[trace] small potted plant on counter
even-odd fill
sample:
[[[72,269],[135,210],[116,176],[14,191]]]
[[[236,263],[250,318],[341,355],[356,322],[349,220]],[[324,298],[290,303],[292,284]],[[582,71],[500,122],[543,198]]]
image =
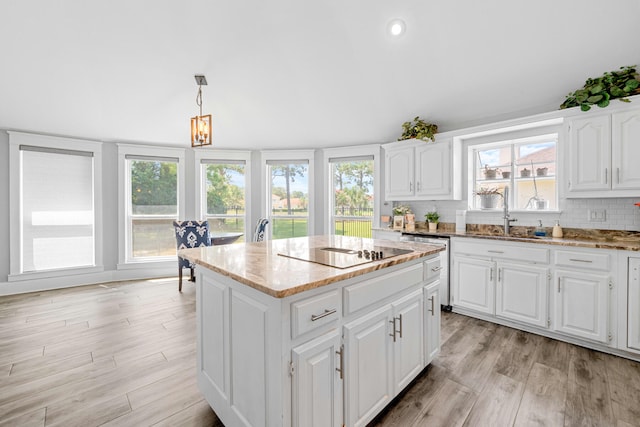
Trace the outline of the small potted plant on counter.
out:
[[[494,209],[497,207],[498,201],[503,195],[497,187],[481,187],[473,193],[480,197],[480,209]]]
[[[425,218],[428,222],[428,228],[430,232],[435,232],[437,229],[438,224],[440,216],[439,216],[438,212],[434,210],[425,214]]]

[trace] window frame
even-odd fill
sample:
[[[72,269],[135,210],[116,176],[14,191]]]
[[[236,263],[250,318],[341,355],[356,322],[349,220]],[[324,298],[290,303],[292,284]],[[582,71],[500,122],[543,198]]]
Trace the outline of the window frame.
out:
[[[270,226],[267,228],[268,238],[273,240],[273,224],[271,212],[272,208],[271,191],[271,177],[269,173],[269,163],[278,163],[289,164],[299,162],[307,162],[308,166],[308,209],[307,236],[313,235],[315,230],[314,217],[315,202],[314,199],[314,172],[315,150],[269,150],[260,152],[261,158],[261,167],[262,171],[261,175],[264,180],[261,195],[261,212],[262,216],[270,220]]]
[[[27,133],[15,131],[6,131],[9,135],[10,163],[10,223],[19,225],[16,227],[10,227],[10,262],[8,278],[8,282],[45,278],[59,277],[80,274],[96,273],[104,271],[103,258],[102,173],[102,142],[70,138]],[[28,145],[45,149],[71,150],[89,152],[93,153],[93,210],[94,232],[94,266],[61,268],[52,270],[29,272],[22,272],[22,200],[22,166],[20,145]]]
[[[183,218],[185,214],[185,148],[159,147],[118,143],[118,157],[119,205],[118,209],[119,259],[117,269],[123,269],[140,268],[152,264],[175,264],[176,260],[175,255],[162,257],[148,257],[132,258],[132,252],[130,210],[131,196],[130,192],[131,186],[131,180],[128,156],[134,156],[163,159],[177,159],[177,199],[178,206],[177,219]]]
[[[536,123],[529,123],[519,126],[501,129],[495,129],[456,137],[464,143],[466,149],[467,177],[467,190],[468,210],[475,213],[495,213],[497,209],[482,209],[476,206],[476,197],[473,193],[476,187],[475,168],[475,156],[474,151],[483,145],[490,149],[494,146],[519,145],[526,140],[531,141],[554,135],[556,144],[556,154],[555,165],[556,169],[555,182],[556,208],[543,210],[523,209],[515,209],[512,202],[515,196],[513,191],[510,192],[509,211],[517,213],[556,214],[560,212],[562,172],[562,118]],[[513,181],[516,176],[512,164],[512,172],[510,180]]]
[[[351,158],[366,157],[373,157],[373,165],[374,169],[373,174],[373,191],[374,199],[373,206],[372,229],[379,228],[380,208],[381,199],[384,197],[381,193],[381,180],[380,167],[381,145],[369,145],[323,149],[324,184],[325,188],[324,190],[323,207],[325,220],[323,225],[325,233],[331,234],[335,234],[335,225],[333,184],[332,161],[342,159],[347,160]]]
[[[223,162],[227,161],[232,162],[244,162],[245,168],[245,201],[244,230],[245,242],[250,242],[252,237],[253,229],[251,218],[252,218],[251,187],[252,179],[251,172],[252,168],[251,163],[251,151],[229,150],[195,150],[195,169],[194,173],[195,183],[195,211],[201,220],[207,218],[206,190],[206,180],[205,167],[208,161]]]

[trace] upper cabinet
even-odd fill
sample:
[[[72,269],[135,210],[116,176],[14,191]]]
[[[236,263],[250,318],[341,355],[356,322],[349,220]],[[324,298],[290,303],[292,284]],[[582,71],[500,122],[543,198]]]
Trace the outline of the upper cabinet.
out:
[[[385,197],[387,201],[406,200],[459,200],[461,196],[460,150],[455,150],[452,138],[437,139],[435,143],[428,143],[421,141],[401,141],[385,145]]]
[[[582,118],[573,118],[566,121],[566,135],[568,139],[565,152],[568,169],[566,188],[568,197],[634,197],[640,189],[640,170],[637,166],[637,160],[640,156],[640,108],[601,115],[592,115]]]

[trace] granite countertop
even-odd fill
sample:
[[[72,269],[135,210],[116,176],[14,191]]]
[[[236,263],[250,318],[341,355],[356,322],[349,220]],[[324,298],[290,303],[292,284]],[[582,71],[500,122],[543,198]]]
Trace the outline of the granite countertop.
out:
[[[437,253],[444,249],[440,246],[410,242],[398,242],[341,236],[326,235],[274,240],[255,243],[236,244],[179,250],[178,255],[209,269],[274,297],[281,298],[395,265]],[[332,246],[355,250],[374,245],[414,250],[413,252],[342,269],[290,258],[278,255],[280,253],[304,249]]]
[[[527,227],[515,226],[511,227],[511,233],[507,236],[503,235],[503,227],[498,225],[468,224],[467,231],[463,233],[455,232],[455,224],[440,223],[437,232],[431,232],[425,227],[417,226],[414,231],[394,230],[387,228],[378,228],[378,230],[402,232],[406,234],[436,237],[464,237],[543,244],[577,247],[635,251],[640,251],[640,233],[615,230],[606,230],[563,228],[564,238],[541,237],[532,235],[535,227]],[[546,235],[551,237],[552,227],[545,227]]]

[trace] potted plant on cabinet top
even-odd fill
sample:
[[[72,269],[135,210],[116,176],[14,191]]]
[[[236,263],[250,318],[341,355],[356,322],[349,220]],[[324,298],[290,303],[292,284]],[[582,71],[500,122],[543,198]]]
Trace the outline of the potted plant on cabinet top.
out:
[[[481,187],[478,190],[474,191],[474,195],[480,196],[480,209],[496,209],[498,201],[503,195],[497,187]]]
[[[439,215],[436,211],[432,211],[425,214],[425,218],[428,222],[428,227],[430,232],[436,231],[437,229],[438,224],[439,220]]]
[[[608,106],[611,99],[619,99],[624,102],[631,102],[626,97],[631,95],[640,94],[640,76],[637,72],[634,66],[621,67],[619,71],[605,72],[603,76],[596,78],[591,78],[587,79],[583,88],[567,95],[565,101],[561,104],[560,109],[569,108],[579,106],[582,111],[588,111],[593,104],[603,108]]]
[[[435,135],[437,132],[438,127],[434,124],[428,123],[416,116],[413,121],[406,122],[402,124],[403,131],[402,135],[397,139],[400,141],[410,139],[418,139],[427,142],[435,142]]]

